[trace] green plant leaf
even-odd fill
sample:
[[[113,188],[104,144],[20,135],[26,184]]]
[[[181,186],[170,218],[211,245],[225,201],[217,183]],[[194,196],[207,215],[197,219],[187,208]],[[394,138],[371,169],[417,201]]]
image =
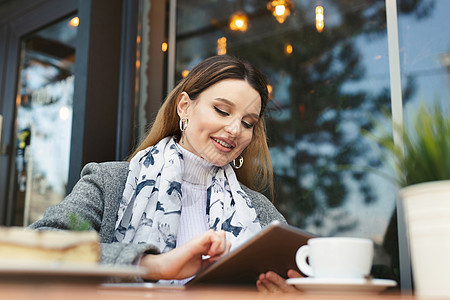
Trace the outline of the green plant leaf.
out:
[[[70,213],[69,216],[68,229],[74,231],[84,231],[91,230],[92,228],[91,223],[87,220],[80,216],[79,214],[75,213]]]
[[[378,132],[382,132],[381,136],[376,136],[369,132],[363,132],[364,135],[373,140],[385,150],[390,157],[386,158],[381,155],[380,157],[385,164],[389,161],[393,161],[393,167],[396,173],[397,181],[398,185],[402,187],[419,183],[440,180],[446,180],[450,179],[450,114],[448,110],[442,108],[439,104],[435,104],[432,108],[428,108],[422,103],[417,112],[410,121],[412,126],[399,126],[394,124],[393,129],[396,132],[402,137],[403,147],[394,144],[392,135],[376,126]]]

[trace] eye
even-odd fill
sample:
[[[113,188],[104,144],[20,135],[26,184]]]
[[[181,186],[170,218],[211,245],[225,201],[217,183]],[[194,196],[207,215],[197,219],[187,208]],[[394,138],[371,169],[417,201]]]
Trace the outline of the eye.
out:
[[[242,121],[240,122],[244,125],[243,126],[249,129],[253,127],[254,125],[255,124],[250,124],[244,121]]]
[[[221,115],[225,116],[229,116],[229,113],[226,112],[220,109],[215,106],[214,107],[215,111]]]

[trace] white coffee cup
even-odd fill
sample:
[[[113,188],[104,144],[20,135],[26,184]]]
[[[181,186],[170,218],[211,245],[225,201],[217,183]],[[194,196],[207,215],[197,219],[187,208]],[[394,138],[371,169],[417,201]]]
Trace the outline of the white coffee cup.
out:
[[[297,250],[296,257],[296,262],[301,272],[308,276],[316,278],[362,278],[370,274],[373,258],[373,243],[371,239],[344,237],[328,237],[326,238],[312,238],[308,240],[308,244],[301,247]]]

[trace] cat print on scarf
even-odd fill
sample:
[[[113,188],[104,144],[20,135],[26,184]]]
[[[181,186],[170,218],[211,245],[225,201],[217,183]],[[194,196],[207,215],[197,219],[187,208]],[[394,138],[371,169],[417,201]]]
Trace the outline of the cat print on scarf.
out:
[[[155,245],[162,253],[172,250],[176,247],[177,234],[181,210],[183,162],[183,156],[174,137],[166,137],[157,144],[147,148],[137,153],[130,162],[129,170],[124,192],[119,206],[118,217],[115,227],[115,241],[125,243],[146,243]],[[262,229],[261,228],[257,216],[249,198],[242,189],[231,166],[228,164],[222,167],[214,167],[212,174],[207,178],[207,196],[206,211],[209,227],[215,230],[225,230],[227,239],[232,243],[233,250]]]

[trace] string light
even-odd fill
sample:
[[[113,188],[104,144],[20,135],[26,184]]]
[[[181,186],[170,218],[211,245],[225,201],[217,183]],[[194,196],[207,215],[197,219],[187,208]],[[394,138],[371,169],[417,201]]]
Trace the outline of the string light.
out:
[[[319,33],[323,31],[324,25],[324,10],[322,6],[317,6],[315,10],[316,28],[316,29]]]
[[[287,55],[288,55],[292,54],[293,50],[293,46],[290,44],[288,44],[286,45],[284,50]]]
[[[168,47],[168,46],[167,42],[163,42],[161,46],[162,51],[165,52],[167,51]]]
[[[181,74],[184,79],[189,73],[189,70],[183,70]]]
[[[229,28],[234,31],[240,31],[244,32],[247,30],[248,24],[248,16],[244,13],[242,11],[238,11],[232,15],[230,19]]]
[[[69,21],[69,25],[73,27],[78,27],[79,23],[79,19],[78,17],[74,17]]]
[[[291,13],[293,11],[294,5],[292,1],[290,0],[271,0],[267,5],[267,9],[272,12],[273,15],[280,24],[282,24]]]
[[[70,111],[68,107],[66,106],[62,106],[59,111],[59,116],[61,120],[65,120],[69,119],[70,115]]]
[[[272,85],[268,84],[267,86],[268,92],[269,95],[268,100],[271,100],[273,97],[273,89]]]
[[[227,51],[227,41],[226,37],[222,37],[217,40],[217,55],[225,55]]]

